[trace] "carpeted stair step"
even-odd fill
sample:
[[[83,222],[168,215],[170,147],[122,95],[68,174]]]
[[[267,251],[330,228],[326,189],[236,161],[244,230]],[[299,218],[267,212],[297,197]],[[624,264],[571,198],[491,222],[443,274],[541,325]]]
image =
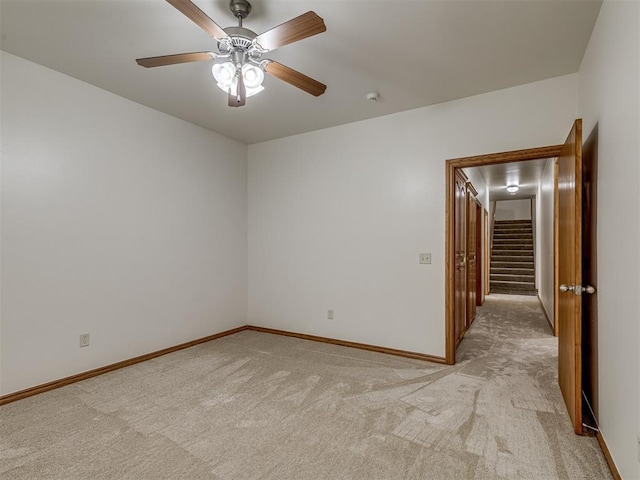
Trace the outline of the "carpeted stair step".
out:
[[[525,229],[519,228],[515,229],[509,228],[495,228],[494,231],[494,235],[518,234],[529,235],[533,234],[532,229]]]
[[[532,233],[532,228],[530,227],[516,226],[503,226],[495,225],[494,228],[494,233],[513,233],[515,232],[520,233]]]
[[[530,268],[503,268],[495,267],[491,269],[491,275],[497,274],[498,275],[526,276],[535,277],[535,271],[532,264],[530,264]]]
[[[530,224],[503,224],[500,222],[495,222],[494,227],[495,231],[502,230],[515,230],[532,231],[532,225]]]
[[[531,226],[532,221],[530,220],[498,220],[494,223],[497,225],[526,225]]]
[[[500,231],[496,230],[493,234],[493,240],[505,237],[513,237],[518,238],[521,236],[525,238],[533,238],[533,232],[529,231],[523,231],[519,230],[511,231]]]
[[[494,243],[498,240],[513,240],[517,239],[530,240],[534,239],[532,233],[514,233],[508,232],[506,233],[499,233],[494,234]]]
[[[537,289],[531,290],[512,290],[503,288],[499,288],[491,287],[491,294],[506,294],[511,295],[532,296],[536,296],[538,292],[537,293]]]
[[[519,243],[533,244],[533,235],[529,235],[528,237],[524,238],[499,237],[493,237],[493,245],[508,243],[518,244]]]
[[[535,285],[530,282],[504,281],[491,281],[491,290],[498,289],[513,291],[535,291]]]
[[[494,269],[502,270],[506,269],[523,270],[529,270],[534,271],[534,262],[507,262],[491,261],[491,271],[494,271]]]
[[[527,256],[521,255],[499,255],[497,256],[492,256],[491,268],[495,265],[494,260],[499,263],[503,264],[506,262],[514,262],[521,263],[525,262],[533,265],[534,259],[532,255]]]
[[[495,232],[493,236],[493,241],[504,239],[533,239],[533,232],[511,232],[507,231],[505,232]]]
[[[533,242],[524,243],[520,240],[515,243],[511,242],[512,243],[506,243],[500,242],[498,243],[494,242],[493,247],[493,251],[500,250],[510,250],[508,249],[517,250],[526,250],[533,251]]]
[[[527,223],[513,224],[515,223],[508,223],[496,222],[493,227],[497,230],[531,230],[532,228],[531,222]]]
[[[529,249],[520,249],[513,247],[506,249],[500,249],[496,250],[494,249],[492,253],[492,257],[515,256],[532,256],[533,254],[532,249],[528,248]]]
[[[505,231],[503,232],[494,232],[493,239],[495,240],[503,238],[533,238],[533,232],[511,231]]]
[[[489,276],[492,283],[510,282],[514,282],[531,283],[533,286],[535,282],[535,275],[524,275],[502,274],[495,274],[493,273]]]

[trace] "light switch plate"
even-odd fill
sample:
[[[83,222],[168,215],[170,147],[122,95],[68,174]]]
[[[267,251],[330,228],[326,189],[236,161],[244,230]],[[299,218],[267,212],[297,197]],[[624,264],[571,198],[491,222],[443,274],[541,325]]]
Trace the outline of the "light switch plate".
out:
[[[423,253],[419,254],[419,263],[422,264],[431,264],[431,253]]]

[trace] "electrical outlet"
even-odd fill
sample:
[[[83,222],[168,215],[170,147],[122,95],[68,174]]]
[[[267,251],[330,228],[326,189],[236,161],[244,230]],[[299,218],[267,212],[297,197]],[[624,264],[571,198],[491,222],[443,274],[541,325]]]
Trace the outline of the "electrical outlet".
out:
[[[422,264],[431,264],[431,253],[423,253],[419,254],[419,263]]]
[[[333,309],[329,309],[328,312],[327,317],[329,320],[333,320],[334,318],[334,311]]]
[[[86,347],[90,345],[90,334],[88,333],[83,333],[85,334],[80,334],[79,339],[79,346],[82,347]]]

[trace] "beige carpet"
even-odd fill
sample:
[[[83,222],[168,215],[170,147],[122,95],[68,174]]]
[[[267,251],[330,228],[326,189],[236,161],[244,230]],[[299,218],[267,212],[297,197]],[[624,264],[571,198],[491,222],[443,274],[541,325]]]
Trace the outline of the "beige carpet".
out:
[[[451,367],[307,341],[247,331],[1,407],[0,412],[0,478],[5,479],[214,479],[222,480],[419,479],[603,479],[611,477],[595,438],[574,436],[556,382],[556,341],[551,335],[536,298],[491,295],[459,349],[459,365]]]

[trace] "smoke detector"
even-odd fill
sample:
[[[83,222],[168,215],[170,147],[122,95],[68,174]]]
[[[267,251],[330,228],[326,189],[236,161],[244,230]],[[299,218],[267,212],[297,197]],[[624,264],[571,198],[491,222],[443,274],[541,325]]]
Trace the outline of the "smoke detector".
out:
[[[377,92],[369,92],[366,97],[368,101],[377,102],[380,100],[380,94]]]

